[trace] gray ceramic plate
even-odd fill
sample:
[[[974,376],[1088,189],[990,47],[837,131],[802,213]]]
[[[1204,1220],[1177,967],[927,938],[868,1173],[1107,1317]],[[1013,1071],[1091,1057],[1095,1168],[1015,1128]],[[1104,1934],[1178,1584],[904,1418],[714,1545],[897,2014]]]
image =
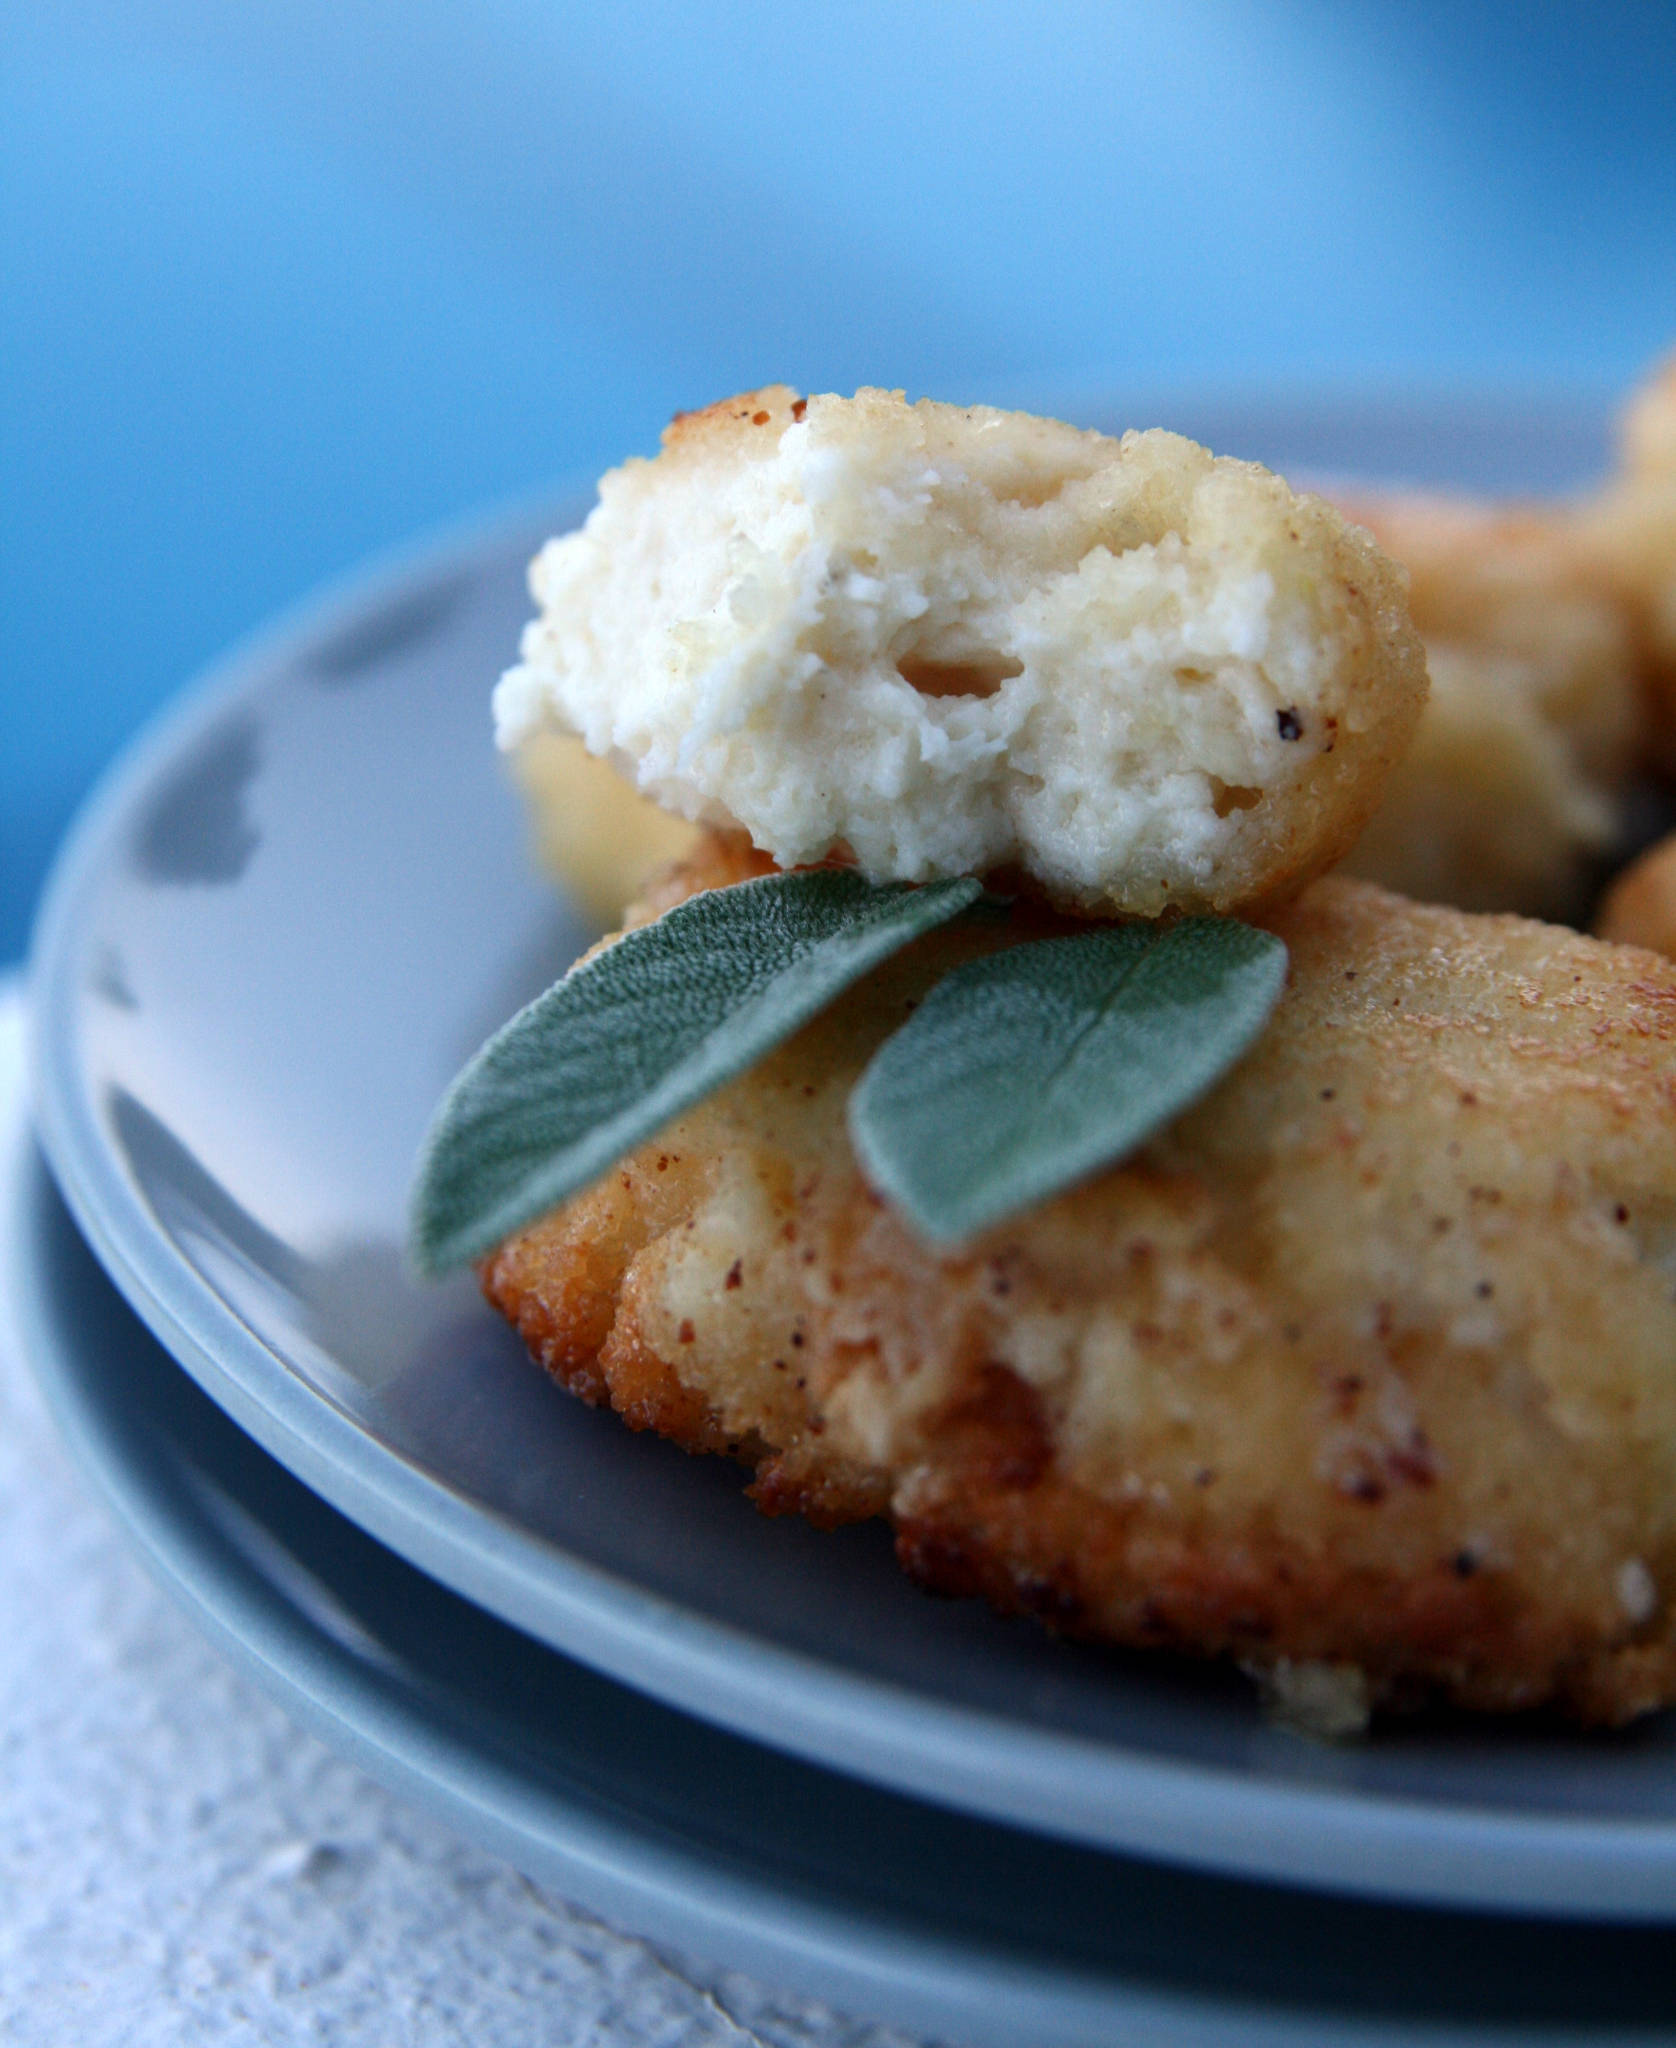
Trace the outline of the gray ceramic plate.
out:
[[[32,1361],[66,1434],[166,1586],[246,1671],[314,1730],[392,1786],[572,1898],[659,1940],[930,2033],[977,2043],[1194,2044],[1194,2048],[1529,2048],[1676,2041],[1676,2000],[1665,1929],[1572,1925],[1368,1904],[1177,1872],[1012,1830],[854,1783],[675,1713],[533,1642],[414,1570],[310,1493],[218,1411],[149,1336],[99,1269],[31,1150],[1,1161],[0,1212],[11,1211],[12,1295]]]
[[[521,566],[543,533],[578,516],[575,501],[440,546],[314,607],[234,660],[121,762],[73,834],[43,913],[35,964],[37,1094],[44,1141],[73,1210],[129,1300],[213,1398],[319,1493],[430,1574],[540,1639],[711,1721],[878,1783],[1090,1843],[1230,1871],[1393,1896],[1604,1914],[1676,1918],[1676,1729],[1668,1717],[1612,1741],[1504,1727],[1402,1729],[1348,1750],[1313,1747],[1264,1726],[1240,1680],[1173,1664],[1072,1649],[968,1606],[928,1602],[898,1577],[881,1528],[827,1535],[757,1517],[732,1471],[635,1436],[554,1391],[463,1281],[437,1290],[412,1283],[402,1266],[402,1218],[414,1149],[442,1087],[486,1032],[562,968],[586,934],[530,870],[519,811],[488,742],[486,698],[526,615]],[[1219,444],[1294,465],[1540,487],[1599,453],[1602,416],[1579,408],[1416,405],[1172,412]]]

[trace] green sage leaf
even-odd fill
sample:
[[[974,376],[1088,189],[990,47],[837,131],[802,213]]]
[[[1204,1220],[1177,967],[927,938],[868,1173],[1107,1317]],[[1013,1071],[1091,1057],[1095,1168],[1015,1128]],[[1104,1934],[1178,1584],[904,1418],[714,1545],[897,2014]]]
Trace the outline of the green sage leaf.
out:
[[[476,1258],[589,1183],[675,1116],[749,1067],[875,965],[972,904],[983,891],[967,877],[920,887],[871,885],[853,871],[825,869],[765,877],[696,896],[577,967],[510,1021],[469,1063],[439,1107],[421,1158],[412,1212],[412,1254],[422,1270],[438,1273]]]
[[[1110,926],[1005,950],[958,967],[934,987],[910,1019],[876,1053],[849,1101],[849,1130],[860,1162],[873,1183],[933,1241],[959,1241],[1033,1206],[1129,1153],[1210,1087],[1250,1046],[1282,991],[1288,957],[1279,939],[1233,920],[1201,918],[1175,924]]]

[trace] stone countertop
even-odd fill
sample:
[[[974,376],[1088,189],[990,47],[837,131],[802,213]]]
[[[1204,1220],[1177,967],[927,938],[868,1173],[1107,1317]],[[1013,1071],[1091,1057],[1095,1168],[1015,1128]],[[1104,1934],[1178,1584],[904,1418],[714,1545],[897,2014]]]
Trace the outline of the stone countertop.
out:
[[[731,2048],[909,2048],[905,2036],[656,1950],[578,1910],[404,1804],[333,1754],[222,1663],[153,1584],[62,1449],[27,1369],[7,1303],[0,1298],[0,2038],[27,2048],[177,2048],[177,2043],[332,2044],[332,2048]],[[0,1149],[20,1141],[23,1016],[16,986],[0,983]]]

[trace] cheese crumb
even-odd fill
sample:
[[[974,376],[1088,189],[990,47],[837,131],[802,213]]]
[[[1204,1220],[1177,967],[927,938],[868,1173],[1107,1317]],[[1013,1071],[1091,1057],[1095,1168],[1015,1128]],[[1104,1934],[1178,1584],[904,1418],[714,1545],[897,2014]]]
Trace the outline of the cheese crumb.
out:
[[[1368,1676],[1362,1668],[1351,1663],[1281,1658],[1263,1667],[1249,1667],[1260,1688],[1265,1713],[1273,1724],[1312,1739],[1333,1741],[1357,1738],[1366,1732],[1371,1716],[1372,1696]]]
[[[1639,1626],[1652,1618],[1658,1607],[1658,1592],[1656,1583],[1646,1563],[1639,1556],[1624,1559],[1616,1574],[1615,1589],[1620,1605],[1633,1624]]]

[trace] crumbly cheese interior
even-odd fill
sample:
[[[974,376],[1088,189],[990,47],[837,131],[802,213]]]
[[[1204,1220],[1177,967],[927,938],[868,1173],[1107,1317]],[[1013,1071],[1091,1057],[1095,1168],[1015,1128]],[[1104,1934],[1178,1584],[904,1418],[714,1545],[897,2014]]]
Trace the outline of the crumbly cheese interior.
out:
[[[881,881],[1020,868],[1064,904],[1090,910],[1228,909],[1294,888],[1349,846],[1417,722],[1426,686],[1397,571],[1322,501],[1295,496],[1276,477],[1157,431],[1112,438],[1024,415],[919,403],[883,391],[803,400],[777,387],[676,422],[657,461],[631,461],[602,480],[599,505],[583,530],[549,543],[531,570],[540,613],[494,697],[498,739],[509,750],[544,728],[577,733],[666,809],[694,821],[739,825],[784,867],[844,854]]]

